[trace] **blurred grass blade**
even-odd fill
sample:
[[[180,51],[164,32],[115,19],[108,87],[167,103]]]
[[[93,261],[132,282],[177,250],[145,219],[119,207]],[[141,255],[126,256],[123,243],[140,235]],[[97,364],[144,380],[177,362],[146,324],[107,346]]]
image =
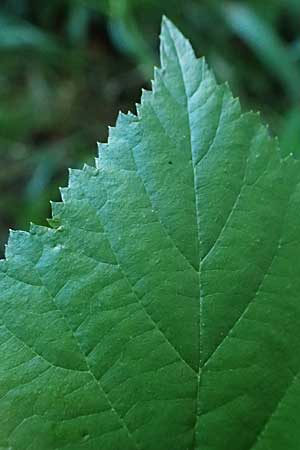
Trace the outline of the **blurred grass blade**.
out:
[[[293,60],[299,62],[300,60],[300,36],[299,39],[291,43],[290,48],[290,53]]]
[[[155,62],[155,58],[152,53],[151,49],[140,30],[133,13],[131,1],[126,0],[110,0],[110,19],[108,23],[111,38],[118,49],[124,53],[134,57],[138,64],[140,70],[146,79],[150,79],[152,72],[152,68]]]
[[[41,51],[58,51],[58,46],[54,38],[48,35],[24,20],[14,18],[0,12],[0,50],[11,50],[25,47],[29,47],[37,49]]]
[[[88,30],[90,17],[90,13],[91,13],[89,9],[79,4],[75,3],[70,10],[68,19],[67,24],[67,29],[69,40],[74,44],[83,47],[87,45],[88,39]]]
[[[227,23],[230,27],[252,50],[260,60],[281,83],[287,94],[294,101],[300,99],[300,70],[287,50],[279,37],[274,30],[270,27],[268,23],[254,13],[255,12],[246,6],[231,3],[223,9]]]

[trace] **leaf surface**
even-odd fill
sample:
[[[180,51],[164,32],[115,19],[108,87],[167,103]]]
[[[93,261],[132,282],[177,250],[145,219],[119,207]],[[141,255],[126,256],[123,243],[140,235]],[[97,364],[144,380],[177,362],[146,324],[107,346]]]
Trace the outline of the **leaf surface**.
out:
[[[299,449],[300,439],[298,405],[300,397],[299,371],[300,287],[299,266],[300,244],[299,240],[300,164],[292,156],[282,160],[276,139],[271,139],[256,113],[242,114],[238,100],[234,99],[227,85],[218,85],[203,59],[197,59],[189,43],[168,20],[164,18],[161,37],[161,68],[155,70],[152,92],[144,91],[137,116],[120,114],[115,128],[111,128],[108,143],[101,145],[95,168],[86,166],[81,170],[71,170],[69,185],[62,190],[62,202],[53,204],[52,229],[32,225],[30,232],[12,232],[6,249],[6,259],[0,262],[0,448],[18,450],[265,450]]]

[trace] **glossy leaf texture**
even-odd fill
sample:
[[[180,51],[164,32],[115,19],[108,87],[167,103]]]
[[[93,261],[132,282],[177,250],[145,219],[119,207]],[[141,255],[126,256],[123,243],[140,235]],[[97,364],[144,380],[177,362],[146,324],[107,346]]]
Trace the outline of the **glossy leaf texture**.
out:
[[[232,95],[227,85],[218,85],[203,59],[197,59],[189,43],[168,20],[164,18],[161,36],[161,69],[156,69],[152,90],[144,92],[136,114],[120,115],[107,143],[100,146],[96,166],[70,171],[69,187],[62,189],[62,202],[53,204],[52,228],[32,226],[30,232],[11,232],[5,257],[0,266],[0,449],[15,450],[295,450],[300,447],[300,416],[298,412],[300,397],[300,264],[300,186],[300,163],[291,156],[282,159],[276,138],[272,139],[256,113],[241,113],[240,103]]]

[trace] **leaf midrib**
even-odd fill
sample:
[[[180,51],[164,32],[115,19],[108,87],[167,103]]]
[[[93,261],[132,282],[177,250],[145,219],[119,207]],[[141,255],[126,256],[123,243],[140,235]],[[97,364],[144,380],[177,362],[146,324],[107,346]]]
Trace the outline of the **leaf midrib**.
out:
[[[171,41],[176,54],[184,91],[186,103],[187,113],[188,137],[191,156],[191,160],[193,168],[193,189],[195,197],[194,199],[195,205],[195,212],[197,228],[197,239],[196,246],[197,244],[199,266],[198,267],[199,304],[198,327],[199,331],[198,354],[198,366],[196,384],[195,413],[194,428],[193,445],[196,450],[197,443],[197,428],[199,413],[200,394],[201,372],[201,366],[200,362],[201,356],[201,343],[202,339],[201,332],[201,319],[202,313],[203,291],[201,284],[201,274],[200,276],[201,269],[200,244],[200,224],[199,220],[200,216],[200,211],[198,211],[198,207],[196,189],[196,169],[197,163],[194,159],[194,154],[192,140],[192,132],[190,114],[190,98],[188,94],[182,66],[178,50],[175,44],[175,39],[168,27],[167,28],[170,35],[171,33]],[[200,84],[197,89],[193,94],[201,87],[202,77]]]

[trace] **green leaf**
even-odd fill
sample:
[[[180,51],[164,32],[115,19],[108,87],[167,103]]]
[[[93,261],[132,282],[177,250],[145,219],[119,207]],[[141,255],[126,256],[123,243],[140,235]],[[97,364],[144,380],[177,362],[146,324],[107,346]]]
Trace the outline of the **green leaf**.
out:
[[[281,158],[277,140],[271,139],[255,113],[241,114],[239,102],[233,98],[227,85],[218,85],[203,59],[196,59],[189,43],[169,21],[164,19],[161,38],[161,69],[156,69],[152,92],[143,92],[137,116],[120,114],[115,128],[111,129],[108,144],[101,145],[96,166],[71,171],[69,186],[62,190],[62,203],[53,204],[52,229],[32,225],[30,233],[11,232],[5,258],[0,264],[0,448],[16,450],[268,450],[298,449],[300,441],[300,419],[298,405],[300,397],[299,357],[300,302],[299,254],[300,162],[291,157]]]

